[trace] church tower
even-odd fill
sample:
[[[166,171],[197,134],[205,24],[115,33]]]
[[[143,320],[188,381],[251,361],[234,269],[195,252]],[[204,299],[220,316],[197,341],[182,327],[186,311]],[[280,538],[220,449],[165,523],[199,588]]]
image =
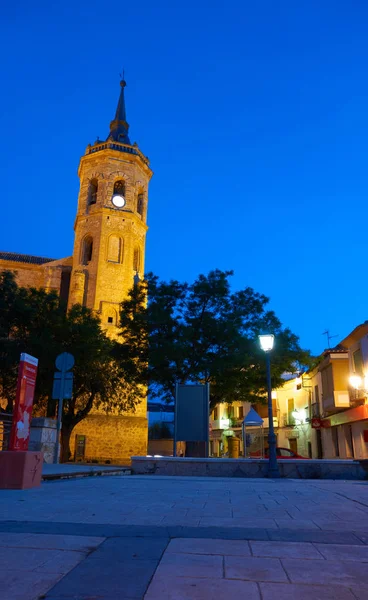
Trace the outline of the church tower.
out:
[[[75,226],[75,238],[69,300],[69,306],[79,303],[89,307],[100,316],[102,325],[109,335],[114,336],[119,317],[119,305],[133,285],[136,275],[142,278],[144,271],[145,244],[148,195],[148,185],[152,174],[148,160],[139,149],[136,143],[132,144],[129,137],[129,126],[127,121],[124,95],[126,82],[122,79],[119,99],[114,120],[110,123],[110,132],[105,142],[98,139],[93,145],[88,145],[85,155],[81,158],[78,173],[80,180],[80,188]]]

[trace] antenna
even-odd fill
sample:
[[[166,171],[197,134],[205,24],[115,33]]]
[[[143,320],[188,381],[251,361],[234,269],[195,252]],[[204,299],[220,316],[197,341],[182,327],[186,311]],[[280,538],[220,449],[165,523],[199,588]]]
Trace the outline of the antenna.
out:
[[[123,67],[122,73],[119,73],[120,78],[123,80],[125,80],[125,70]]]
[[[338,337],[338,334],[334,335],[330,335],[330,330],[326,329],[322,334],[322,335],[326,335],[328,344],[328,349],[330,349],[330,340],[334,338]]]

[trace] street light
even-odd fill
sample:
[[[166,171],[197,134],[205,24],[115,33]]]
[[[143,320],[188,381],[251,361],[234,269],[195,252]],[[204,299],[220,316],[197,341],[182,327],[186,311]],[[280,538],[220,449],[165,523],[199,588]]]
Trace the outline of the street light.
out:
[[[357,390],[361,388],[362,384],[362,379],[360,376],[356,375],[352,375],[349,379],[350,384],[353,388]]]
[[[276,438],[274,430],[273,417],[272,396],[271,377],[270,356],[270,352],[273,348],[274,342],[274,335],[271,334],[267,335],[258,335],[261,348],[266,354],[267,381],[268,395],[268,410],[269,432],[268,436],[269,450],[268,477],[278,478],[280,475],[277,459],[276,450]]]

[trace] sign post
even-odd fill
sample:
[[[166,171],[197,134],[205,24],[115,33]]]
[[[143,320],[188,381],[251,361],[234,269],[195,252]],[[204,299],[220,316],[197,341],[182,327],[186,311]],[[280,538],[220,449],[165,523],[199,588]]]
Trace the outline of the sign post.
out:
[[[38,363],[38,359],[22,352],[20,359],[15,404],[13,414],[13,420],[9,448],[10,451],[27,451],[29,443],[31,417],[32,413],[35,387]]]
[[[31,429],[31,420],[35,388],[38,364],[38,359],[23,352],[20,357],[17,386],[9,448],[9,450],[0,452],[0,489],[29,489],[40,485],[42,475],[43,455],[41,451],[28,451]]]
[[[56,439],[54,461],[55,465],[59,462],[60,440],[60,434],[62,425],[63,403],[63,399],[72,399],[73,381],[73,374],[71,371],[74,365],[74,358],[72,354],[65,352],[56,357],[55,365],[58,370],[54,374],[54,378],[52,395],[52,399],[58,400],[57,423]]]

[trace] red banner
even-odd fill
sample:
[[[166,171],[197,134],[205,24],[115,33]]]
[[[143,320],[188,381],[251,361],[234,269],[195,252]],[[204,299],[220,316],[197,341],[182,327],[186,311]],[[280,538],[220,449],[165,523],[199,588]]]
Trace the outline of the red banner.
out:
[[[312,428],[315,429],[320,429],[322,426],[321,419],[319,418],[312,418],[311,423]]]
[[[16,397],[13,415],[13,420],[10,441],[9,450],[14,451],[27,451],[29,442],[31,420],[35,387],[37,373],[38,359],[26,354],[21,354],[18,377]]]

